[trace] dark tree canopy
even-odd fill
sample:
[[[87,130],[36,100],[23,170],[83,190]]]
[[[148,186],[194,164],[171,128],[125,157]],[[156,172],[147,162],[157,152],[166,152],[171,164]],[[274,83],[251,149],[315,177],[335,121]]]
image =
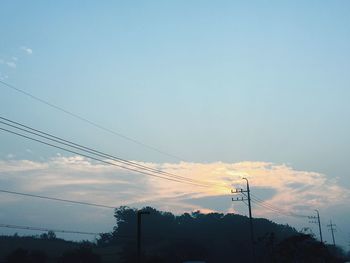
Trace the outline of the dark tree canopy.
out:
[[[252,252],[251,247],[249,221],[247,217],[235,214],[228,214],[214,213],[204,214],[198,211],[191,213],[185,213],[177,217],[171,213],[159,211],[151,207],[147,207],[142,210],[147,211],[151,214],[142,216],[142,245],[143,256],[145,261],[154,262],[182,262],[188,260],[202,260],[208,262],[232,262],[233,257],[236,262],[252,262]],[[107,245],[118,244],[123,246],[121,257],[124,262],[132,262],[135,260],[136,248],[137,210],[126,207],[121,207],[115,211],[115,216],[117,225],[112,233],[101,235],[98,245]],[[254,219],[254,227],[256,239],[255,247],[260,262],[272,262],[279,256],[278,251],[280,242],[294,236],[301,236],[296,230],[286,225],[277,224],[265,219]],[[282,250],[285,248],[281,245]]]

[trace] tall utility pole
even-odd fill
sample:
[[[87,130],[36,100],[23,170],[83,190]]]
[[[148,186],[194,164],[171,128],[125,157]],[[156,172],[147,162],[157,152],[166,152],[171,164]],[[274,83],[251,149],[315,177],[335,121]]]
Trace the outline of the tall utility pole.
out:
[[[322,231],[321,226],[320,217],[319,212],[317,209],[315,210],[317,213],[317,217],[319,229],[321,243],[323,243]]]
[[[246,180],[247,191],[248,203],[249,212],[250,230],[251,236],[252,250],[254,258],[255,261],[255,245],[254,236],[253,221],[251,207],[250,191],[249,182],[247,178],[243,178],[241,179]]]
[[[328,226],[330,231],[331,231],[332,234],[333,244],[335,247],[335,240],[334,233],[336,229],[333,227],[336,227],[336,225],[331,223],[333,222],[330,220],[330,224],[328,225],[326,226]]]
[[[247,178],[243,178],[241,179],[246,180],[246,190],[240,189],[235,189],[235,191],[231,190],[231,193],[240,193],[246,196],[247,198],[242,197],[240,198],[237,197],[236,199],[232,198],[232,201],[248,201],[249,217],[250,228],[251,246],[252,251],[253,261],[256,262],[255,245],[254,236],[253,221],[251,208],[251,204],[250,191],[249,182]],[[245,194],[246,192],[247,194],[247,195]]]
[[[323,242],[322,231],[321,227],[320,218],[319,211],[317,210],[315,210],[317,214],[317,216],[310,216],[307,218],[311,219],[315,219],[318,221],[312,221],[309,223],[314,223],[318,224],[319,230],[320,240],[322,244]]]
[[[147,211],[143,211],[139,210],[138,212],[137,210],[137,262],[140,263],[141,263],[141,216],[145,214],[148,215],[151,213]]]

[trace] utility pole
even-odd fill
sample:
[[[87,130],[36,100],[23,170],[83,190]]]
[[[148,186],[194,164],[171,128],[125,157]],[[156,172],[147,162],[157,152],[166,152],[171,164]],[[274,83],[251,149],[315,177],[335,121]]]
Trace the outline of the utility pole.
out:
[[[322,244],[323,242],[322,231],[321,227],[320,218],[319,211],[317,210],[315,210],[317,214],[317,216],[310,216],[307,218],[311,219],[315,219],[318,221],[310,221],[310,223],[314,223],[318,224],[319,230],[320,240]]]
[[[249,182],[247,178],[243,178],[241,179],[246,180],[246,190],[240,189],[235,189],[235,191],[231,190],[231,193],[235,194],[240,193],[246,196],[246,198],[243,197],[239,198],[237,197],[236,199],[232,198],[232,201],[248,201],[249,217],[250,228],[251,246],[252,251],[253,261],[256,262],[255,245],[254,236],[253,221],[251,208],[251,204],[250,191]],[[246,192],[247,194],[247,195],[245,194]]]
[[[328,225],[326,226],[328,226],[330,231],[331,231],[332,235],[333,244],[335,247],[335,241],[334,232],[337,230],[333,227],[336,227],[336,225],[331,223],[333,222],[330,220],[330,224]]]
[[[143,262],[141,260],[141,216],[144,215],[148,215],[151,213],[148,211],[144,211],[138,210],[137,213],[137,262],[139,263]]]

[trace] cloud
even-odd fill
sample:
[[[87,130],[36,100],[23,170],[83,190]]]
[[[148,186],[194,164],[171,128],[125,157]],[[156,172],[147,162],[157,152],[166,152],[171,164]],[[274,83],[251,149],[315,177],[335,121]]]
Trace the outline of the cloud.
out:
[[[32,49],[25,46],[22,46],[20,49],[26,53],[28,55],[29,55],[33,54],[33,50]]]
[[[6,62],[6,65],[12,68],[16,68],[16,66],[17,66],[15,62],[11,61],[7,61],[9,62]]]
[[[67,157],[63,156],[57,156],[45,162],[36,162],[28,160],[6,160],[0,161],[0,172],[7,175],[0,180],[4,184],[16,185],[17,191],[32,192],[58,197],[68,198],[82,201],[95,202],[116,206],[124,205],[137,206],[149,205],[177,213],[195,210],[229,212],[235,211],[235,207],[232,208],[230,189],[245,187],[241,177],[245,176],[249,178],[253,193],[265,199],[272,205],[280,208],[285,211],[307,214],[314,208],[326,208],[332,205],[346,203],[350,191],[340,186],[337,181],[319,173],[304,171],[298,171],[287,165],[262,162],[216,163],[193,163],[183,162],[175,164],[169,163],[138,163],[197,180],[205,180],[213,186],[208,188],[178,183],[127,171],[120,168],[93,162],[85,158],[78,156]],[[257,207],[254,213],[259,216],[269,216],[273,212]]]

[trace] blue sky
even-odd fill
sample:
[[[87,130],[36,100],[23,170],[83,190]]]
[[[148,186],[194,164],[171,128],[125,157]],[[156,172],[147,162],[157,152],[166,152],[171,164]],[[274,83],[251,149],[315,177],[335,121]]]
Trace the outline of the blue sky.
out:
[[[44,2],[2,1],[2,12],[0,27],[0,78],[17,87],[116,131],[180,157],[185,161],[197,163],[215,163],[262,162],[288,165],[297,171],[317,172],[349,190],[350,185],[348,159],[350,146],[350,103],[349,75],[350,57],[350,22],[348,1],[261,1],[149,1],[75,1]],[[1,86],[0,107],[1,115],[131,160],[159,163],[179,161],[104,132]],[[0,156],[4,161],[11,159],[41,161],[50,160],[58,152],[0,133]]]

